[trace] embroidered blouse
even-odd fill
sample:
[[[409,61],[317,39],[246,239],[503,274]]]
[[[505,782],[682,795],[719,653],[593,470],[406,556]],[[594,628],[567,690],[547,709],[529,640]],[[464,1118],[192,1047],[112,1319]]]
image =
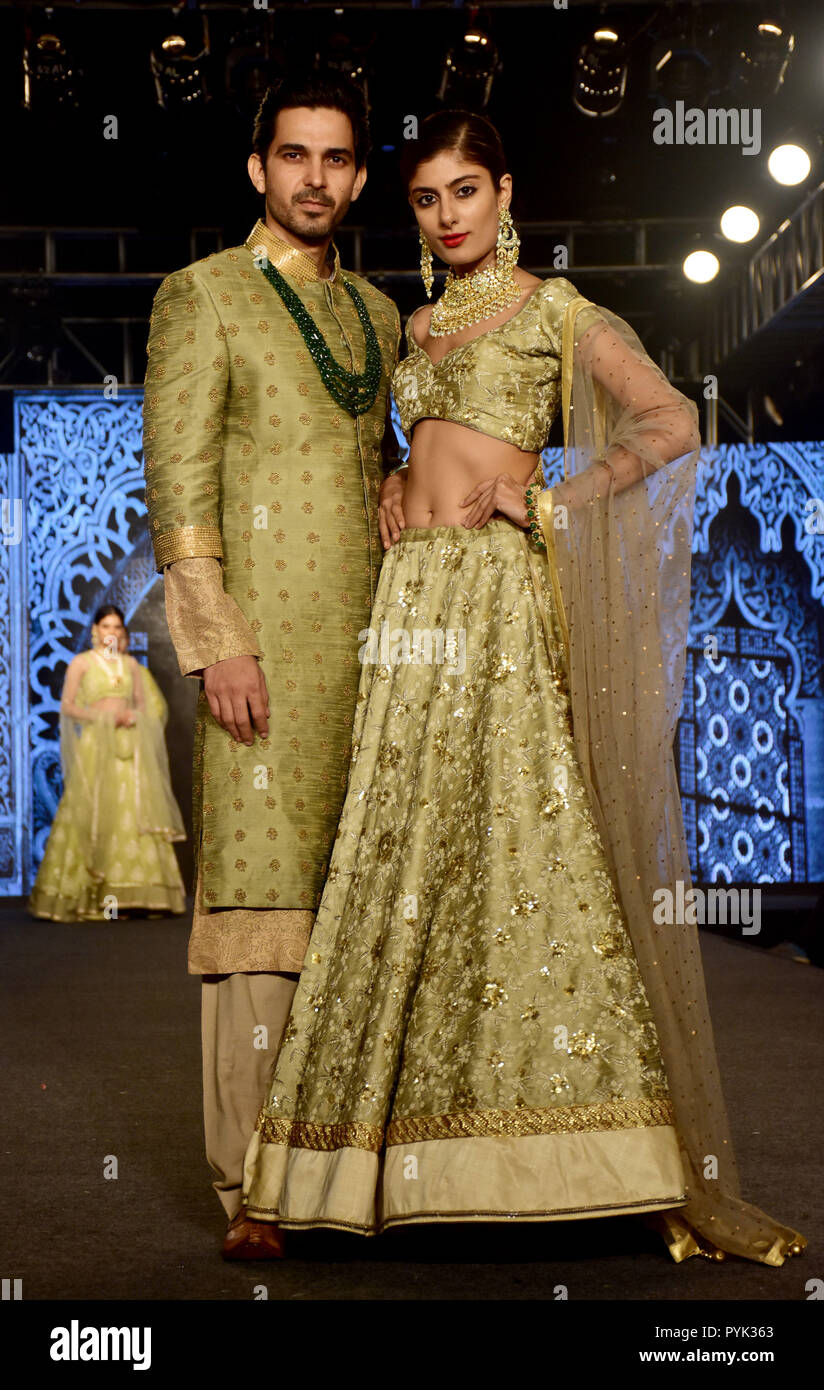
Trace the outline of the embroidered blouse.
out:
[[[414,337],[411,314],[406,326],[408,356],[394,369],[392,388],[406,441],[410,441],[414,425],[424,417],[453,421],[536,454],[544,448],[561,401],[561,331],[566,304],[580,292],[562,276],[543,281],[509,320],[451,349],[435,364]],[[597,316],[595,309],[582,311]]]

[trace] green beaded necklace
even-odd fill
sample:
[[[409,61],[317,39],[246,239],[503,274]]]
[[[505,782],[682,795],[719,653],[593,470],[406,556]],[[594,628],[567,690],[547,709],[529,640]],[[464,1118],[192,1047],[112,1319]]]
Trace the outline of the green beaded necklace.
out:
[[[269,263],[259,267],[264,275],[277,291],[298,327],[326,388],[339,406],[354,417],[367,413],[375,402],[381,378],[382,366],[380,347],[366,304],[355,286],[344,278],[343,283],[351,298],[364,330],[366,346],[365,368],[363,373],[348,371],[336,361],[314,320],[284,277],[274,266]]]

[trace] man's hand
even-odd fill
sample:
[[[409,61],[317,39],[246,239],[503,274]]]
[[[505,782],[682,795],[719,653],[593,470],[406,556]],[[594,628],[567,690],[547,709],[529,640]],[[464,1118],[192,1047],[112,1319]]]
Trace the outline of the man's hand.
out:
[[[268,736],[269,703],[265,677],[257,659],[249,654],[225,659],[203,669],[204,688],[211,712],[218,723],[237,741],[251,746],[255,742],[252,724],[262,738]]]
[[[380,489],[378,513],[380,533],[385,549],[400,539],[400,532],[406,527],[402,504],[405,487],[405,469],[384,479]]]

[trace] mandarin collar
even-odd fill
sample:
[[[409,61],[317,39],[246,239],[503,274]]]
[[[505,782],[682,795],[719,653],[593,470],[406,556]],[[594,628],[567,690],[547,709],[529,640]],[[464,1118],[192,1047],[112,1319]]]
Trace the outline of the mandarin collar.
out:
[[[281,239],[270,230],[259,218],[244,244],[255,253],[260,247],[264,248],[270,262],[276,269],[297,279],[300,285],[325,279],[332,284],[338,279],[340,268],[340,260],[337,248],[331,244],[333,254],[332,273],[329,277],[321,277],[314,261],[304,252]]]

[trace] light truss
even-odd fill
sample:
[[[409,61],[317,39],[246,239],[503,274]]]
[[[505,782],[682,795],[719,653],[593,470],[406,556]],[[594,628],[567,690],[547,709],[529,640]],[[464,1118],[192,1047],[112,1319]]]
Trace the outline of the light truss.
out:
[[[41,385],[95,385],[102,375],[112,374],[124,386],[142,384],[142,353],[136,343],[148,333],[148,298],[171,270],[224,248],[224,231],[213,227],[192,228],[151,238],[159,269],[145,269],[147,236],[134,228],[0,227],[0,291],[15,288],[21,300],[60,303],[54,331],[74,346],[80,358],[95,370],[81,379],[56,380],[52,353],[43,360]],[[544,278],[563,273],[583,286],[603,277],[681,278],[680,264],[670,250],[677,241],[687,242],[708,223],[700,218],[519,221],[519,232],[530,248],[529,268]],[[417,240],[412,231],[379,230],[343,224],[336,238],[343,263],[388,292],[419,280]],[[33,385],[30,366],[22,375],[11,351],[0,362],[0,389]],[[406,269],[389,265],[388,244],[396,249],[399,241],[404,242]],[[97,329],[106,333],[105,361],[100,355],[103,349],[91,341]],[[640,323],[654,315],[640,304],[632,316]],[[15,267],[9,267],[3,244],[13,244]],[[14,323],[8,314],[5,324],[9,341],[14,341]],[[558,266],[558,247],[565,249],[567,265]],[[89,307],[91,293],[99,292],[99,307]]]

